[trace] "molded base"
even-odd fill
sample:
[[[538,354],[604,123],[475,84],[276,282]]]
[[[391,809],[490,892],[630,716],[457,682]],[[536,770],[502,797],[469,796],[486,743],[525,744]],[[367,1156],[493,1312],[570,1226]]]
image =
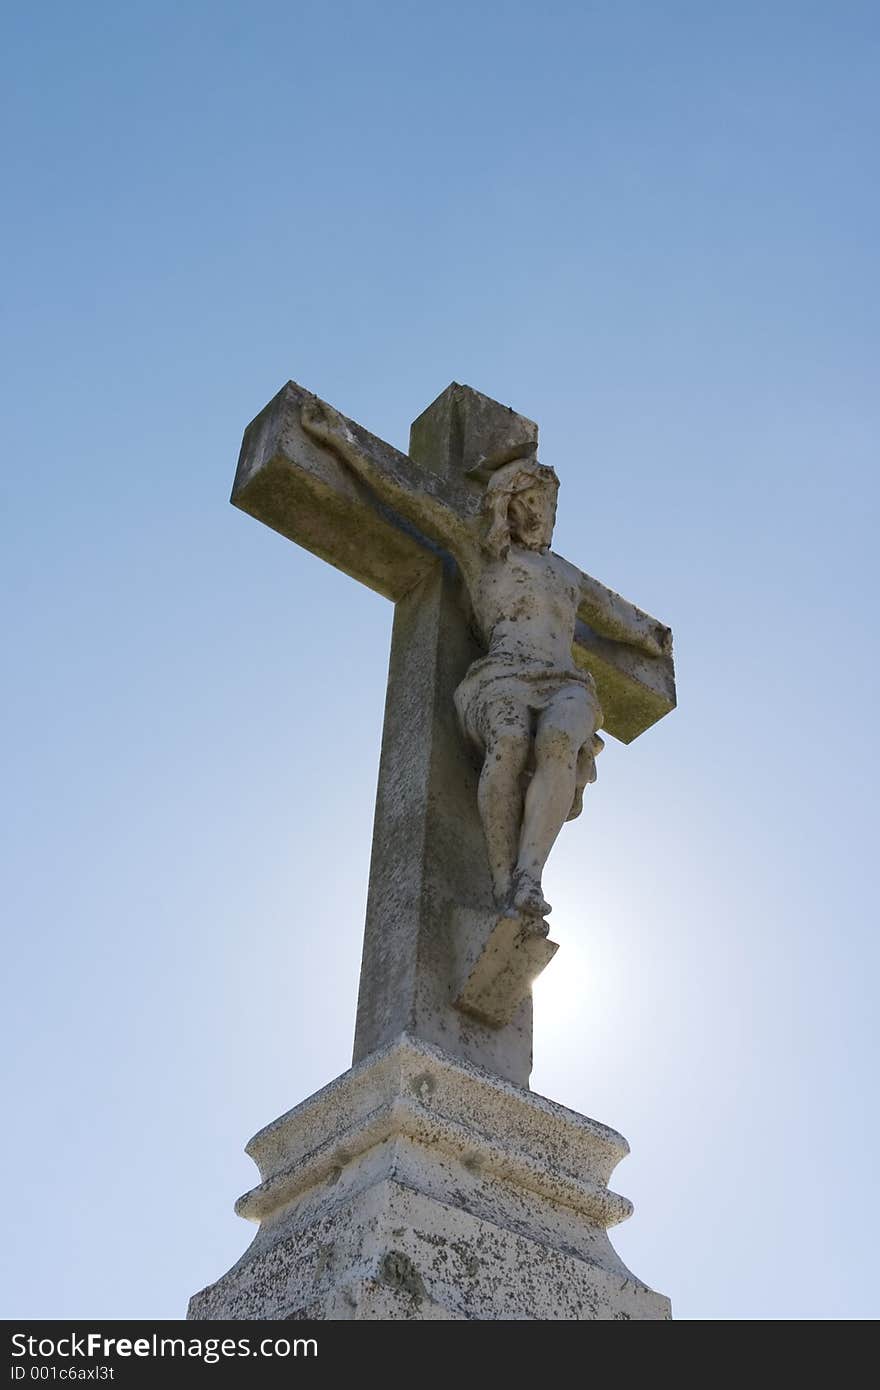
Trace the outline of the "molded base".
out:
[[[262,1224],[250,1248],[230,1272],[191,1299],[188,1316],[194,1319],[665,1319],[671,1317],[669,1301],[630,1274],[612,1248],[605,1229],[630,1215],[631,1205],[605,1186],[629,1146],[615,1131],[452,1058],[434,1047],[404,1035],[262,1131],[247,1145],[264,1181],[236,1204],[239,1213]]]

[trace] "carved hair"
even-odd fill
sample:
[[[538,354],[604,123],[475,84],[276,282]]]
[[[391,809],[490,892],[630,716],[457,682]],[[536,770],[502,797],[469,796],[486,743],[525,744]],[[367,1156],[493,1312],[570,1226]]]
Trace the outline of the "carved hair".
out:
[[[553,469],[540,464],[534,458],[520,458],[504,465],[493,472],[487,484],[483,500],[483,511],[487,521],[487,528],[482,542],[484,550],[494,558],[502,558],[507,554],[511,541],[509,510],[511,500],[518,493],[532,487],[537,483],[553,489],[554,493],[558,490],[559,480]]]

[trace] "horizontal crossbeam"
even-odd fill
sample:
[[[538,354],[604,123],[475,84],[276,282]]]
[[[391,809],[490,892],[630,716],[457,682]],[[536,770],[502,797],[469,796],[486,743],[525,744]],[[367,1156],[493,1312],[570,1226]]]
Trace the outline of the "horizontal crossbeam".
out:
[[[441,552],[435,543],[376,499],[330,450],[321,447],[301,426],[300,414],[303,404],[316,398],[296,383],[289,381],[246,429],[231,498],[234,505],[395,603],[428,576]],[[651,656],[596,632],[589,624],[590,605],[584,606],[576,628],[573,655],[575,662],[594,675],[604,713],[604,730],[627,744],[676,706],[672,656]],[[439,499],[463,516],[475,516],[480,506],[480,486],[448,475],[441,478],[351,420],[344,421],[360,447],[391,477]],[[596,608],[608,607],[627,614],[631,622],[650,626],[655,621],[595,580],[589,579],[587,587],[596,597]]]
[[[395,603],[428,574],[439,552],[435,544],[376,500],[332,452],[319,446],[301,427],[301,405],[316,398],[294,382],[288,382],[246,429],[231,497],[234,505]],[[462,510],[474,510],[479,503],[449,480],[440,481],[416,466],[409,457],[343,416],[359,445],[387,472],[428,492],[437,491],[444,500]]]

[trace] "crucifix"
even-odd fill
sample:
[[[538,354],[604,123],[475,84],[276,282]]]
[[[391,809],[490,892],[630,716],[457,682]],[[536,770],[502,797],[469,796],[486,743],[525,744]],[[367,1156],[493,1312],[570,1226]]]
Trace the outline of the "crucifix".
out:
[[[414,1036],[525,1088],[531,1071],[531,982],[557,950],[548,938],[542,869],[562,824],[580,813],[585,788],[595,779],[602,730],[627,744],[675,706],[670,630],[550,549],[559,479],[537,459],[537,425],[469,387],[451,384],[412,425],[409,454],[401,453],[290,381],[245,431],[232,497],[233,504],[393,601],[395,606],[353,1062],[403,1035]]]

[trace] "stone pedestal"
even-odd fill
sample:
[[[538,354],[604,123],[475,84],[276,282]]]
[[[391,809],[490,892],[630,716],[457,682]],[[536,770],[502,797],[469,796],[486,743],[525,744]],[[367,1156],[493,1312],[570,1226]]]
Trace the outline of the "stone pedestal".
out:
[[[248,1251],[227,1274],[191,1299],[190,1319],[407,1319],[540,1320],[667,1319],[670,1302],[630,1274],[611,1247],[606,1229],[630,1216],[632,1205],[605,1185],[629,1146],[615,1131],[404,1034],[260,1132],[246,1148],[260,1170],[261,1184],[239,1200],[236,1211],[261,1225]]]

